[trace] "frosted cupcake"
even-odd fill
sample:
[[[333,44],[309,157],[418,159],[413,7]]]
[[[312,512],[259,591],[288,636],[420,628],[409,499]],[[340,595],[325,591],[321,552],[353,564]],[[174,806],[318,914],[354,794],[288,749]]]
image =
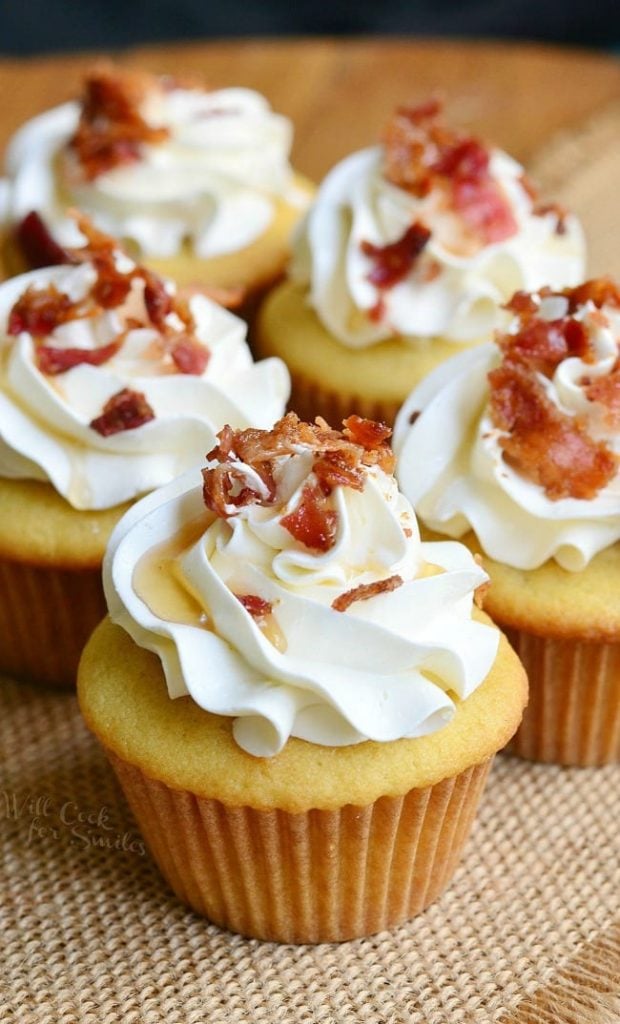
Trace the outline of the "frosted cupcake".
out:
[[[525,676],[513,652],[474,604],[474,592],[487,578],[465,546],[455,543],[421,544],[413,511],[394,484],[387,428],[350,416],[340,434],[319,421],[311,427],[290,414],[269,431],[223,429],[201,479],[194,471],[136,505],[117,526],[105,560],[104,579],[110,615],[89,640],[79,670],[79,698],[86,721],[103,743],[159,867],[179,897],[223,927],[258,938],[300,942],[338,941],[386,928],[413,915],[438,896],[449,881],[470,828],[491,758],[518,726],[525,698]]]
[[[394,439],[400,483],[425,525],[437,533],[462,538],[474,552],[482,550],[491,581],[485,608],[510,637],[528,672],[531,688],[530,704],[512,749],[534,760],[586,765],[620,761],[620,371],[619,366],[620,290],[608,280],[596,280],[572,289],[515,295],[508,307],[513,316],[509,330],[498,336],[497,342],[460,355],[431,374],[408,399],[398,417]]]
[[[388,126],[383,144],[351,155],[328,174],[297,236],[289,280],[269,295],[260,316],[257,352],[284,357],[292,374],[292,407],[305,417],[318,411],[333,423],[352,410],[391,422],[406,395],[432,368],[461,349],[488,340],[503,318],[500,307],[517,289],[577,284],[584,271],[584,241],[577,219],[555,206],[540,202],[519,164],[506,154],[445,126],[438,104],[433,101],[421,107],[397,110]]]
[[[14,229],[4,249],[9,274],[49,263],[54,241],[61,248],[80,245],[78,230],[66,211],[72,205],[87,213],[102,230],[123,241],[128,252],[157,272],[172,277],[180,287],[200,288],[224,305],[238,307],[250,302],[281,275],[288,256],[290,231],[306,205],[312,189],[309,183],[294,175],[289,162],[292,133],[290,121],[272,111],[263,96],[244,88],[208,90],[194,84],[104,65],[87,75],[82,100],[61,105],[27,122],[13,138],[7,150],[7,169],[11,182],[10,219]],[[41,220],[52,240],[42,241]]]
[[[114,242],[81,219],[80,228],[89,244],[70,253],[72,263],[35,271],[0,284],[0,577],[0,671],[52,682],[68,682],[73,678],[81,646],[105,609],[99,575],[104,549],[113,526],[132,499],[168,481],[205,456],[222,424],[269,426],[283,410],[289,387],[287,369],[276,359],[253,365],[245,340],[245,324],[200,294],[181,302],[172,286],[121,253]]]

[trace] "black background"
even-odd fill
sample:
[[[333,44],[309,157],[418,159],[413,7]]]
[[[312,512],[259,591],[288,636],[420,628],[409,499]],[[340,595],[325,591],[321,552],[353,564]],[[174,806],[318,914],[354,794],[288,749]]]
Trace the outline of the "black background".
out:
[[[417,0],[300,0],[218,0],[95,0],[5,0],[0,3],[0,53],[11,55],[90,49],[113,49],[150,42],[245,36],[372,34],[507,38],[537,40],[610,49],[620,48],[620,0],[593,0],[589,3],[552,0]]]

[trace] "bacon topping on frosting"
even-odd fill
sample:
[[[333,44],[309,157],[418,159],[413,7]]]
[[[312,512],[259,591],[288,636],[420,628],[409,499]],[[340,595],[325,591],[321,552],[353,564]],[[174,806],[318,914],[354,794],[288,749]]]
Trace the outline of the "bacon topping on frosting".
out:
[[[90,427],[101,435],[105,437],[121,432],[134,429],[154,419],[155,415],[144,395],[140,392],[125,388],[110,397],[104,406],[102,414],[91,421]]]
[[[39,370],[51,376],[65,372],[75,366],[82,364],[87,364],[97,366],[101,365],[116,354],[120,348],[122,343],[120,338],[108,344],[91,350],[80,348],[61,347],[41,345],[36,349],[36,361]]]
[[[362,600],[367,600],[375,596],[383,593],[390,592],[400,587],[404,582],[401,576],[396,574],[385,579],[372,582],[368,584],[361,584],[338,596],[332,603],[332,608],[339,612],[345,612],[354,602]]]
[[[332,430],[320,417],[312,424],[304,423],[293,413],[288,413],[270,430],[248,429],[235,431],[228,425],[218,434],[218,444],[206,457],[217,465],[203,469],[203,493],[206,506],[220,517],[226,518],[236,514],[238,509],[249,504],[273,506],[279,503],[276,468],[281,460],[307,450],[313,452],[312,473],[302,490],[300,503],[279,521],[300,543],[312,550],[327,552],[334,544],[337,528],[337,514],[329,499],[334,487],[343,486],[362,491],[365,480],[364,468],[376,465],[387,472],[393,471],[394,457],[386,442],[392,432],[386,425],[352,416],[343,422],[343,431]]]
[[[400,239],[385,246],[376,246],[366,241],[362,241],[361,249],[364,254],[373,260],[374,265],[368,276],[368,280],[379,289],[387,289],[392,287],[407,276],[431,237],[431,232],[426,226],[416,221],[405,232]]]
[[[94,70],[85,79],[82,107],[78,126],[69,143],[70,148],[76,155],[86,179],[90,182],[100,175],[121,165],[139,161],[143,146],[161,143],[169,137],[168,128],[150,125],[140,111],[149,92],[162,89],[158,79],[146,73],[137,71],[123,71],[105,66]]]
[[[131,263],[128,270],[122,269],[123,256],[115,240],[97,230],[84,215],[75,214],[79,229],[86,238],[86,244],[80,248],[66,250],[66,262],[74,264],[90,263],[96,274],[96,279],[85,297],[75,302],[52,283],[45,288],[29,287],[16,302],[9,313],[7,331],[12,337],[26,331],[35,339],[37,367],[44,373],[58,374],[82,363],[101,365],[116,354],[122,346],[126,331],[110,343],[96,348],[75,348],[43,344],[43,340],[61,325],[76,320],[94,317],[106,310],[119,308],[127,301],[135,281],[143,283],[144,320],[127,317],[127,327],[151,327],[159,332],[161,343],[161,354],[171,372],[199,375],[204,373],[210,357],[209,349],[195,335],[195,325],[187,303],[168,292],[163,281],[147,268]]]
[[[58,326],[80,316],[78,304],[72,302],[68,295],[60,292],[53,284],[44,289],[38,289],[31,285],[19,298],[10,311],[8,319],[7,332],[11,337],[26,332],[37,337],[45,337],[54,331]]]
[[[30,211],[18,224],[15,229],[15,241],[29,268],[35,269],[72,262],[69,250],[59,245],[55,240],[40,215],[35,211]]]
[[[387,180],[421,198],[436,188],[444,192],[449,206],[460,216],[466,228],[484,244],[502,241],[516,233],[518,227],[507,198],[500,186],[490,173],[490,153],[478,139],[462,135],[447,127],[441,119],[442,105],[437,99],[411,108],[398,108],[389,123],[385,135],[385,173]]]
[[[273,607],[271,603],[257,595],[251,594],[235,594],[238,600],[254,619],[261,620],[272,614]]]
[[[598,378],[590,383],[586,384],[585,390],[586,396],[590,401],[596,402],[605,407],[607,420],[613,428],[620,429],[620,357],[608,375]]]
[[[606,304],[620,306],[620,294],[611,281],[599,279],[574,288],[556,292],[546,288],[536,295],[516,294],[506,306],[517,316],[517,331],[497,338],[503,357],[501,365],[489,374],[491,416],[496,426],[507,434],[499,440],[506,459],[526,476],[543,487],[547,496],[554,501],[564,498],[591,499],[614,478],[618,468],[618,458],[604,442],[596,440],[589,434],[585,417],[569,415],[557,407],[548,396],[544,384],[544,378],[550,379],[561,361],[574,356],[585,362],[594,361],[594,351],[586,325],[574,315],[586,301],[598,308]],[[617,362],[612,373],[589,383],[583,382],[586,397],[607,407],[613,422],[620,414],[620,373]],[[565,313],[553,319],[544,318],[541,308],[544,302],[565,299]]]

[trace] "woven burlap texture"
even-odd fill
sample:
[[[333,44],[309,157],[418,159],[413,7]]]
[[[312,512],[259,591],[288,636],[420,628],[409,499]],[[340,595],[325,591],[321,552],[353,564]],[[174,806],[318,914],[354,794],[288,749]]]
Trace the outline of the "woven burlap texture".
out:
[[[167,890],[144,848],[102,752],[81,721],[74,696],[5,681],[0,686],[2,735],[0,797],[3,871],[0,916],[4,961],[0,979],[0,1022],[26,1024],[237,1024],[338,1024],[351,1021],[378,1024],[477,1024],[512,1020],[512,1013],[582,958],[609,933],[620,899],[619,846],[620,794],[617,768],[571,769],[532,765],[510,757],[498,757],[466,855],[448,892],[421,916],[393,932],[341,945],[298,947],[264,944],[224,933],[185,909]],[[529,1013],[519,1024],[547,1024],[565,1018]],[[598,1015],[590,1019],[598,1024],[617,1019]]]

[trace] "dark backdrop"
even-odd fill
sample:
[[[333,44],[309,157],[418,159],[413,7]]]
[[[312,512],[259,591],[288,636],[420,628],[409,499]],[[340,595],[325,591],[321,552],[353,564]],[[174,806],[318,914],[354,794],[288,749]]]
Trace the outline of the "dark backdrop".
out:
[[[42,53],[81,49],[110,49],[154,41],[215,38],[225,36],[353,34],[403,34],[518,38],[610,48],[620,47],[620,0],[505,0],[321,0],[157,0],[1,0],[0,5],[0,54]]]

